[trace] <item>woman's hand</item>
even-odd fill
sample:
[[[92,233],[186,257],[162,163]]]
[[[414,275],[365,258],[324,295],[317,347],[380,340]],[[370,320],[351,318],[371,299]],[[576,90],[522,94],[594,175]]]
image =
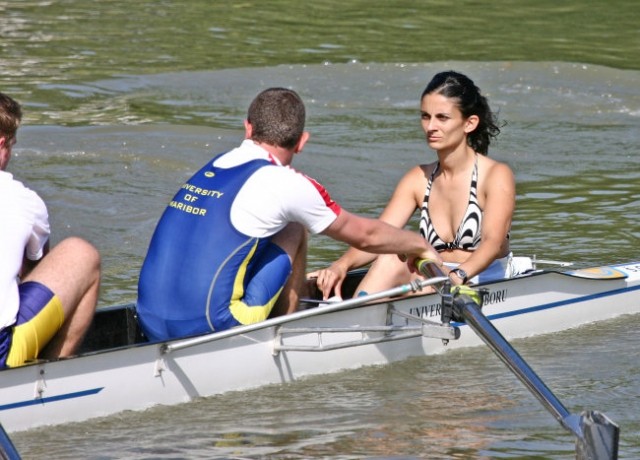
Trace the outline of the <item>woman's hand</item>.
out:
[[[450,270],[447,275],[449,278],[453,286],[465,284],[467,281],[466,276],[466,272],[462,271],[462,273],[465,273],[465,276],[461,276],[460,271],[459,273],[460,268],[455,268],[451,270]]]

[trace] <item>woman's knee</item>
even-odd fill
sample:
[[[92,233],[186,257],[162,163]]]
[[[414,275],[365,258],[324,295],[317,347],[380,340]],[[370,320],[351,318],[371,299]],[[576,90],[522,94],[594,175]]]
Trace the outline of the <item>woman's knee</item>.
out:
[[[396,254],[382,254],[378,255],[376,259],[372,265],[372,270],[380,270],[389,273],[409,273],[406,263],[401,261]]]
[[[411,280],[411,274],[406,264],[399,259],[397,255],[393,254],[384,254],[378,256],[358,287],[358,291],[362,290],[368,293],[376,292],[394,287],[407,282]]]

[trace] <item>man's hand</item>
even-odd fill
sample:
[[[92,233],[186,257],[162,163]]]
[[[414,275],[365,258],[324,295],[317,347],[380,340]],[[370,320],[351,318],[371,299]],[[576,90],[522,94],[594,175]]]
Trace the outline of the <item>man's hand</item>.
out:
[[[341,289],[343,282],[346,278],[347,274],[347,270],[335,262],[327,268],[308,273],[307,275],[307,279],[311,279],[315,278],[317,287],[322,291],[323,296],[323,300],[327,300],[333,291],[336,296],[342,297]]]

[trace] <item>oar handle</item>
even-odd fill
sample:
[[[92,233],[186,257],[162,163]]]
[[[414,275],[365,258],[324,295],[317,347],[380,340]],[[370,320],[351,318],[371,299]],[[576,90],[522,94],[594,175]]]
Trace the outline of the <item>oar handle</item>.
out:
[[[435,260],[429,259],[417,259],[415,262],[415,266],[418,271],[424,276],[428,278],[441,277],[446,277],[446,276],[438,265]]]

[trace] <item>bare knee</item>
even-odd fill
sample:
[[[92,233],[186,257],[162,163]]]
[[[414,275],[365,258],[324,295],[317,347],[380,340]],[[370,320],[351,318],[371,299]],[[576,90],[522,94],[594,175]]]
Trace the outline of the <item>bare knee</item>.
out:
[[[399,258],[396,254],[381,254],[376,257],[374,264],[378,264],[383,265],[387,267],[392,266],[399,266],[404,264]]]
[[[396,254],[381,254],[376,258],[371,267],[370,272],[384,276],[403,277],[408,276],[410,272],[405,262],[401,261]]]
[[[92,261],[98,265],[100,264],[100,255],[97,249],[89,242],[79,237],[72,236],[65,239],[56,245],[55,248],[68,254],[74,254],[81,258],[85,258]]]
[[[399,259],[397,255],[393,254],[383,254],[378,256],[358,287],[357,292],[362,291],[370,293],[376,292],[394,287],[400,284],[408,282],[412,276],[406,264]]]
[[[25,281],[36,281],[42,283],[54,292],[60,298],[66,313],[73,311],[80,303],[85,304],[95,303],[100,283],[100,255],[96,248],[85,240],[75,237],[70,237],[57,244],[50,251],[36,266],[25,279]]]
[[[89,242],[79,237],[69,237],[57,244],[51,252],[55,251],[56,255],[65,259],[71,261],[75,264],[82,265],[87,272],[100,272],[101,258],[99,251]]]

